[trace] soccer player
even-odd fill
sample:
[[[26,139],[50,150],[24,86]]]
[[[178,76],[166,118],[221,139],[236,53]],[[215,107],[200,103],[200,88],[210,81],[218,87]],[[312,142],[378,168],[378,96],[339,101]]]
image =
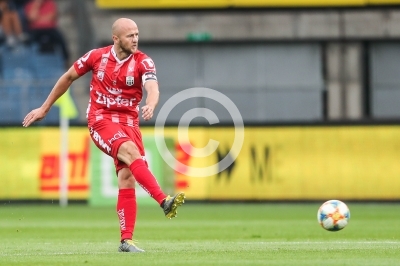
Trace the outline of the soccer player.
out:
[[[120,18],[113,23],[112,30],[113,45],[97,49],[93,49],[76,61],[70,69],[60,77],[42,106],[29,112],[23,120],[23,126],[27,127],[36,121],[42,120],[59,97],[64,94],[74,81],[86,73],[92,70],[92,77],[90,85],[90,98],[87,112],[88,126],[91,138],[98,148],[114,159],[118,181],[119,192],[117,203],[117,210],[120,226],[121,237],[120,252],[144,252],[135,245],[132,240],[136,218],[137,207],[135,192],[135,180],[159,203],[167,218],[172,218],[176,216],[178,207],[184,203],[185,195],[181,192],[172,197],[163,193],[156,179],[150,171],[144,157],[145,153],[139,128],[139,104],[142,99],[142,87],[147,91],[146,103],[141,107],[141,114],[144,120],[151,119],[159,98],[159,91],[155,65],[152,59],[138,49],[139,30],[135,22],[126,18]]]

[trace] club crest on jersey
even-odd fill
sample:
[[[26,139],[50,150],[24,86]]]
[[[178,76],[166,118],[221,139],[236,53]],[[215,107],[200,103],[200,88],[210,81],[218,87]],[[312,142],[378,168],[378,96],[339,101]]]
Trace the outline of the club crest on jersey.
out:
[[[131,86],[134,84],[134,77],[130,76],[127,76],[126,79],[126,85]]]
[[[98,71],[97,76],[97,78],[101,81],[103,81],[104,76],[104,72],[102,71]]]

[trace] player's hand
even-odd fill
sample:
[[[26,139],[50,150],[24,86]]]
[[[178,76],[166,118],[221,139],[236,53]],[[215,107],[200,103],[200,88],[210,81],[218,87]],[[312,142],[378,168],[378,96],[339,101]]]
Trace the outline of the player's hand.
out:
[[[45,117],[47,113],[44,109],[40,107],[40,108],[35,109],[31,111],[31,112],[27,114],[22,123],[23,125],[23,127],[27,127],[31,125],[33,123],[41,120]]]
[[[153,107],[149,105],[146,105],[141,108],[142,110],[142,116],[145,121],[146,121],[150,120],[153,116],[154,112],[154,107]]]

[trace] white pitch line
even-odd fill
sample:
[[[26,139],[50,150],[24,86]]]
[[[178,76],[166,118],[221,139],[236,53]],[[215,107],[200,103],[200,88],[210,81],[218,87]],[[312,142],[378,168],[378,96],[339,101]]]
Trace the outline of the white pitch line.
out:
[[[400,245],[400,241],[273,241],[269,242],[263,241],[246,242],[242,241],[230,241],[227,243],[243,244],[252,245],[256,244],[271,245],[300,245],[311,244],[309,245],[321,244],[325,245],[330,244],[364,244],[368,245],[373,244],[389,244],[394,245],[392,244]],[[114,254],[117,252],[111,251],[109,252],[65,252],[43,253],[35,253],[35,255],[43,256],[62,255],[82,255],[89,254],[87,255],[106,254]],[[32,253],[0,253],[0,257],[17,256],[32,256]],[[216,244],[215,242],[212,241],[208,242],[204,242],[204,246],[210,243]],[[217,242],[222,245],[228,242]],[[152,252],[157,252],[157,250],[153,250]],[[189,242],[184,243],[191,243],[191,241],[187,241]],[[50,244],[49,242],[44,244]],[[165,250],[162,251],[165,252]]]
[[[64,252],[46,253],[35,253],[35,255],[42,256],[63,255],[82,255],[89,254],[87,255],[105,254],[112,254],[116,252],[109,252]],[[19,253],[1,254],[0,252],[0,257],[17,256],[32,256],[32,254],[30,253]]]
[[[232,241],[229,243],[246,244],[292,244],[296,245],[301,244],[400,244],[400,241],[286,241],[288,242],[284,241],[262,242],[256,242],[258,241],[250,242],[238,242]]]

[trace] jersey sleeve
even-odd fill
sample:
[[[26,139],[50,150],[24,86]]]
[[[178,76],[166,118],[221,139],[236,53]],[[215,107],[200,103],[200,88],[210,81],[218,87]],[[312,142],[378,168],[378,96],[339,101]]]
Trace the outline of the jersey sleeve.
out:
[[[80,58],[74,63],[74,67],[78,74],[79,75],[81,76],[92,70],[93,68],[94,57],[93,52],[95,50],[91,50]]]
[[[144,85],[147,81],[152,80],[158,81],[157,80],[155,63],[152,59],[148,57],[143,57],[145,58],[141,59],[139,67],[139,72],[142,78],[142,85]]]

